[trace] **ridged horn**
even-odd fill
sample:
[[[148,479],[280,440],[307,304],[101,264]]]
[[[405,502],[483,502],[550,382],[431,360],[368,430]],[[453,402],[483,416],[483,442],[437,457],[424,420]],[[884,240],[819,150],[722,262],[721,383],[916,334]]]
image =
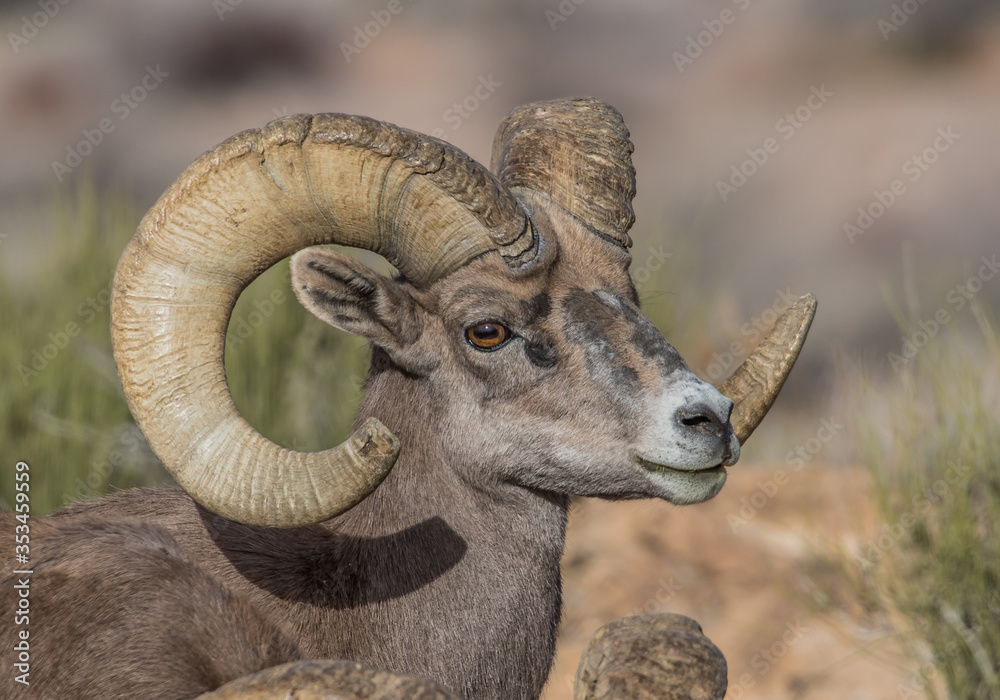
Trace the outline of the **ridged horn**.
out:
[[[129,407],[152,448],[174,479],[199,503],[222,516],[253,525],[294,526],[323,521],[349,509],[371,492],[389,472],[400,450],[399,441],[375,418],[368,419],[340,446],[318,453],[295,452],[268,441],[243,419],[232,401],[224,368],[225,334],[233,307],[242,290],[268,267],[308,246],[333,243],[369,249],[386,257],[409,281],[425,287],[481,255],[497,250],[514,271],[531,268],[539,242],[521,205],[490,172],[457,149],[441,141],[367,118],[331,114],[290,116],[232,137],[194,162],[148,211],[118,264],[112,299],[112,341],[119,374]]]
[[[735,435],[742,445],[747,440],[765,416],[780,392],[801,350],[816,312],[817,300],[812,294],[805,294],[778,317],[772,329],[754,351],[726,381],[717,387],[721,393],[733,400],[734,404],[731,421]]]
[[[516,188],[524,188],[544,194],[591,227],[598,235],[622,247],[631,247],[632,242],[628,232],[635,220],[632,203],[635,193],[635,172],[631,159],[633,146],[621,115],[612,106],[593,98],[571,98],[539,102],[517,108],[505,118],[494,139],[491,167],[504,185],[516,193]]]

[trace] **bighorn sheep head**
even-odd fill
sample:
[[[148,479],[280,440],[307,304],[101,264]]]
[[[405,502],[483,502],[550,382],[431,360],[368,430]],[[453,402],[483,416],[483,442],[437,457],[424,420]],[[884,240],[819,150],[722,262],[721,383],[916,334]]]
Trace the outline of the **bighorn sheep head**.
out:
[[[113,344],[126,398],[150,445],[179,484],[206,507],[233,520],[285,527],[325,520],[352,507],[375,489],[393,466],[401,442],[375,417],[366,418],[342,445],[317,454],[291,451],[266,440],[240,416],[230,397],[223,364],[227,322],[239,293],[266,268],[291,255],[295,291],[306,307],[330,324],[370,339],[384,366],[425,381],[421,400],[436,401],[439,428],[469,480],[503,480],[541,491],[622,498],[658,497],[685,504],[715,496],[745,441],[769,409],[798,354],[814,313],[815,300],[807,295],[783,316],[757,350],[719,390],[699,380],[641,311],[628,271],[634,173],[628,132],[616,110],[592,98],[530,104],[509,114],[495,138],[492,173],[447,143],[367,118],[338,115],[292,116],[237,135],[195,161],[147,214],[119,264],[113,295]],[[329,249],[305,248],[332,242],[382,254],[401,274],[389,280]],[[371,383],[380,381],[376,362]]]

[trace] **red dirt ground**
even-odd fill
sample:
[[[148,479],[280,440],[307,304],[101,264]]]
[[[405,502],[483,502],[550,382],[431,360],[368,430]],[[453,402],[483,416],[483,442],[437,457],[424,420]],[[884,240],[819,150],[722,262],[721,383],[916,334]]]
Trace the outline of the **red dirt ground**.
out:
[[[798,473],[786,467],[734,466],[722,494],[707,503],[681,509],[662,502],[614,503],[583,499],[573,504],[564,563],[564,613],[556,663],[542,700],[569,700],[579,655],[591,634],[604,622],[646,610],[676,612],[695,618],[728,659],[730,700],[794,698],[813,700],[879,700],[898,697],[897,685],[912,682],[914,667],[886,629],[868,628],[861,621],[855,592],[850,589],[835,548],[851,549],[873,521],[866,476],[857,470],[809,465]],[[740,517],[744,502],[762,505],[743,524],[726,516]],[[784,467],[788,480],[776,489],[766,484]]]

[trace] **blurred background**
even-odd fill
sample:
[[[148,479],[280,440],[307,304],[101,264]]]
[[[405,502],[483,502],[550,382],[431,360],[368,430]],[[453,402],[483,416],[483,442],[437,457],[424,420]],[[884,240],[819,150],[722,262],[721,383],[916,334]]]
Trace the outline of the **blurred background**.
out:
[[[226,137],[283,115],[308,112],[363,114],[441,137],[488,165],[493,132],[509,109],[534,100],[589,94],[613,103],[630,127],[638,182],[633,271],[646,310],[701,377],[717,382],[734,370],[791,298],[813,291],[821,306],[808,344],[772,417],[758,431],[719,498],[694,508],[581,501],[574,506],[566,562],[566,612],[560,654],[545,698],[567,698],[580,648],[600,623],[647,608],[695,616],[730,660],[730,698],[873,698],[934,696],[997,697],[996,638],[974,638],[984,620],[999,623],[992,555],[996,509],[997,353],[992,313],[1000,294],[1000,6],[995,0],[538,0],[377,0],[364,2],[227,0],[8,0],[0,3],[0,154],[0,367],[0,506],[12,507],[14,461],[32,462],[32,509],[39,514],[113,488],[169,482],[122,403],[107,340],[107,295],[117,257],[141,216],[190,162]],[[230,342],[226,361],[238,405],[270,437],[292,447],[314,449],[340,442],[357,404],[367,365],[365,344],[303,315],[287,290],[287,266],[277,266],[249,289],[233,317],[251,331]],[[921,584],[933,597],[911,601],[890,582],[927,570],[913,552],[940,558],[944,514],[973,523],[954,545],[959,569],[975,559],[981,587],[943,606],[938,596],[961,584],[932,577]],[[942,478],[949,491],[927,508],[925,528],[892,528]],[[944,477],[957,458],[978,476]],[[892,541],[875,556],[863,552],[882,535]]]

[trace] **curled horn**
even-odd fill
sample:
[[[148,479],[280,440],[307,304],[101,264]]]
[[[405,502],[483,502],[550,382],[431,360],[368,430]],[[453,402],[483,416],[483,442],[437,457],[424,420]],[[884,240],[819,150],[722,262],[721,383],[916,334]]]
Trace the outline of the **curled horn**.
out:
[[[495,136],[491,167],[503,184],[516,193],[518,187],[544,194],[588,225],[600,236],[619,246],[631,247],[632,242],[628,232],[635,219],[631,201],[635,195],[635,171],[631,161],[633,146],[621,115],[612,106],[593,98],[571,98],[533,103],[516,109],[506,117]]]
[[[635,172],[631,161],[632,145],[622,117],[613,107],[593,98],[574,98],[533,103],[516,109],[506,117],[495,137],[492,156],[492,168],[503,184],[516,194],[519,187],[543,193],[587,224],[601,237],[623,247],[632,246],[628,231],[635,220],[631,202],[635,194]],[[816,301],[811,294],[799,300],[778,319],[772,331],[727,381],[717,388],[736,403],[731,420],[737,438],[742,444],[759,424],[775,400],[799,354],[815,313]]]
[[[343,444],[324,452],[306,453],[285,449],[267,440],[243,419],[232,401],[224,369],[225,334],[233,307],[241,291],[271,265],[308,246],[333,243],[363,248],[382,254],[412,283],[425,287],[486,252],[497,251],[515,272],[531,268],[540,244],[521,205],[486,169],[444,142],[367,118],[328,114],[282,118],[261,129],[242,132],[202,156],[179,177],[145,216],[119,263],[112,291],[112,344],[128,407],[157,455],[177,482],[201,505],[232,520],[267,526],[292,526],[323,521],[352,507],[376,487],[392,467],[401,447],[397,438],[377,420],[369,417]]]

